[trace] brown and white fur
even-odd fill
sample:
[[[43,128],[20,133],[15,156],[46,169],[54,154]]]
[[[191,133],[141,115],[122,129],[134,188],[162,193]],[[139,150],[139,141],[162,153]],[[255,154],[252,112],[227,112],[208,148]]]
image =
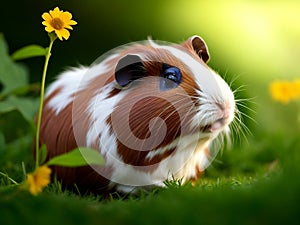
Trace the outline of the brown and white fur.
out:
[[[233,119],[236,106],[233,93],[225,81],[208,66],[209,55],[205,42],[198,36],[193,36],[180,45],[159,44],[151,40],[141,43],[128,45],[107,56],[104,60],[89,67],[81,67],[63,72],[54,83],[49,86],[44,103],[40,136],[40,144],[46,144],[50,158],[71,150],[79,146],[87,146],[95,149],[105,158],[106,162],[104,166],[88,166],[72,168],[62,167],[53,168],[58,179],[68,186],[76,185],[81,189],[96,192],[103,192],[113,190],[128,192],[138,188],[148,188],[154,186],[164,186],[164,181],[170,179],[180,179],[184,182],[197,179],[210,162],[212,157],[209,148],[214,139],[221,133],[229,132],[229,125]],[[182,80],[178,85],[172,88],[161,89],[163,65],[173,66],[181,70]]]

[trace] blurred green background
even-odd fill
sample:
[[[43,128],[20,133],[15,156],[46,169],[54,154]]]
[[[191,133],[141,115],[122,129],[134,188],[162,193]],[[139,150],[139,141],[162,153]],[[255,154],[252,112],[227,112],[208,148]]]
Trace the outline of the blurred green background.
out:
[[[300,2],[296,0],[288,0],[284,1],[268,0],[264,1],[236,0],[223,1],[213,0],[208,1],[194,0],[189,1],[181,0],[174,1],[168,0],[163,1],[153,0],[138,1],[134,0],[115,0],[105,1],[101,0],[69,1],[56,0],[48,1],[26,0],[7,1],[0,15],[0,31],[4,33],[11,53],[21,47],[30,44],[48,45],[48,38],[42,23],[41,14],[57,6],[72,13],[74,19],[79,23],[74,28],[68,41],[56,41],[50,63],[47,83],[53,80],[57,73],[70,66],[76,66],[80,64],[89,65],[102,54],[115,47],[132,41],[143,40],[150,36],[154,39],[163,40],[171,42],[180,42],[192,35],[197,34],[203,37],[209,48],[211,56],[210,66],[222,75],[226,75],[229,81],[234,80],[233,87],[245,86],[238,97],[252,99],[253,104],[248,104],[256,113],[246,112],[256,120],[256,124],[246,120],[247,125],[258,138],[261,130],[268,132],[276,130],[281,131],[287,135],[291,132],[299,132],[299,126],[294,122],[297,121],[296,104],[281,105],[272,101],[268,92],[268,85],[275,79],[292,79],[300,76],[299,60],[300,56]],[[39,81],[43,64],[42,57],[23,61],[29,68],[32,82]]]

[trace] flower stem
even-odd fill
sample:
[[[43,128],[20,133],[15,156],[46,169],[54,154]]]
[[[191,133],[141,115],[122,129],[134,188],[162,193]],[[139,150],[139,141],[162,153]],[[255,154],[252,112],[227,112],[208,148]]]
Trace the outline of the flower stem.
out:
[[[18,185],[19,183],[14,180],[7,175],[7,174],[0,172],[0,176],[1,175],[5,177],[13,183],[13,184]]]
[[[49,32],[50,42],[45,58],[45,62],[42,77],[41,87],[40,96],[40,100],[38,114],[37,120],[36,139],[36,143],[35,162],[35,166],[37,169],[39,165],[40,147],[39,149],[40,130],[42,113],[43,109],[43,105],[45,88],[45,84],[47,69],[49,61],[51,54],[51,50],[54,42],[57,36],[50,33]]]

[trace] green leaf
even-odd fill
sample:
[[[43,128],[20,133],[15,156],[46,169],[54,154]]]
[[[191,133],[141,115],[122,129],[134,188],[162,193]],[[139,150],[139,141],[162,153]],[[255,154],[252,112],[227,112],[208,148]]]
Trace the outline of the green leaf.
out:
[[[39,164],[42,165],[45,161],[47,157],[47,147],[44,143],[40,148],[39,151],[40,149],[39,156],[39,162],[40,160]]]
[[[6,142],[5,141],[5,137],[3,133],[2,132],[1,130],[0,133],[0,154],[3,153],[4,153],[5,149]]]
[[[45,56],[46,54],[46,49],[38,45],[28,45],[14,52],[11,56],[13,60],[20,60],[35,57],[41,56]]]
[[[0,101],[0,114],[6,113],[12,111],[16,109],[16,107],[10,103],[6,101],[2,101],[1,103]]]
[[[104,165],[105,162],[103,158],[100,154],[100,153],[93,149],[85,147],[81,147],[73,150],[64,154],[57,156],[49,160],[46,164],[49,165],[55,165],[69,167],[73,167],[84,166],[92,164],[97,165]]]
[[[39,101],[38,99],[34,99],[26,97],[22,97],[10,96],[6,99],[6,103],[18,110],[27,122],[32,123],[35,115],[38,109],[38,105]],[[7,104],[6,108],[7,107],[9,109]]]
[[[10,93],[16,89],[20,87],[26,86],[28,83],[28,70],[23,66],[17,63],[13,62],[11,58],[8,54],[8,48],[6,42],[2,33],[0,33],[0,83],[2,83],[3,87],[3,89],[1,93],[3,95]]]
[[[24,95],[30,92],[35,92],[36,94],[39,90],[40,92],[40,83],[31,83],[33,84],[24,85],[26,86],[21,86],[15,89],[9,93],[5,94],[6,95],[0,94],[0,101],[5,98],[9,95]]]

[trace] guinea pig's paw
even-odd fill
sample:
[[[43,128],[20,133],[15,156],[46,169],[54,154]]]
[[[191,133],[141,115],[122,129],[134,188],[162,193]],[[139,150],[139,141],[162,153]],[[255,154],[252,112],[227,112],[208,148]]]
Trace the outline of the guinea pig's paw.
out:
[[[118,184],[116,187],[116,191],[122,193],[133,193],[133,194],[137,192],[137,188],[133,186]]]

